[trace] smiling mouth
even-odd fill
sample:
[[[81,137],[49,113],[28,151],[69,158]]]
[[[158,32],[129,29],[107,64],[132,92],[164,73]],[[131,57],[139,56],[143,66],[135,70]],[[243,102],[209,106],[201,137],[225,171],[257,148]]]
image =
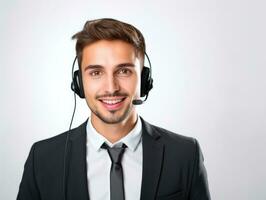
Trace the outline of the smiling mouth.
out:
[[[126,98],[121,98],[123,99],[118,99],[110,100],[108,99],[109,100],[102,99],[104,100],[99,100],[106,104],[111,105],[113,105],[121,102]]]
[[[127,98],[125,97],[113,97],[111,98],[104,98],[98,99],[104,106],[105,107],[109,110],[119,109],[122,105],[124,101]]]

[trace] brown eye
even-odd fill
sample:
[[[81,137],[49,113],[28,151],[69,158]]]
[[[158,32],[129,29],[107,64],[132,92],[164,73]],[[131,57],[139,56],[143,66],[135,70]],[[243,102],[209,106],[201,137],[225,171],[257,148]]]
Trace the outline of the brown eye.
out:
[[[119,75],[123,76],[127,76],[131,74],[131,71],[127,68],[123,68],[119,70],[118,73]]]
[[[97,70],[90,72],[90,75],[95,77],[96,76],[100,76],[102,74],[101,71],[95,71]]]

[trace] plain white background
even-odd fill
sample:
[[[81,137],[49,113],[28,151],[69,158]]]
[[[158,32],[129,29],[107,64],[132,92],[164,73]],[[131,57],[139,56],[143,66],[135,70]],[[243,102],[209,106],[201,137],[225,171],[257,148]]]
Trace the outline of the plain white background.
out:
[[[112,17],[133,24],[141,30],[145,37],[147,45],[147,52],[152,62],[154,87],[146,104],[138,107],[139,112],[147,121],[181,134],[197,138],[203,150],[208,176],[211,195],[213,200],[266,200],[266,154],[266,135],[266,103],[265,86],[266,61],[265,50],[266,43],[265,10],[266,3],[262,1],[233,0],[151,1],[136,0],[130,1],[115,0],[111,1],[103,0],[92,1],[78,0],[73,1],[53,0],[1,0],[0,9],[0,68],[1,109],[0,120],[1,127],[0,164],[0,199],[7,200],[15,199],[23,171],[23,167],[31,146],[35,142],[58,134],[68,129],[73,109],[73,94],[70,88],[72,63],[75,53],[74,48],[75,42],[70,39],[73,34],[82,29],[86,20],[105,17]],[[74,127],[84,122],[90,113],[84,100],[78,99]]]

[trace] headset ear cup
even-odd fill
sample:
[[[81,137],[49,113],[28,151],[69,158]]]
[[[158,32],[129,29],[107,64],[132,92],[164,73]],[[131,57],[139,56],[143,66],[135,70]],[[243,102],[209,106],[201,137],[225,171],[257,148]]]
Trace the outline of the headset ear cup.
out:
[[[80,77],[81,77],[80,75],[80,71],[78,70],[77,69],[74,73],[73,79],[71,85],[72,92],[73,91],[81,98],[85,98],[83,87],[82,80]]]
[[[79,86],[80,90],[80,98],[85,98],[85,95],[83,85],[81,71],[79,70],[77,71],[79,72],[78,75],[79,84],[80,88]]]
[[[145,97],[153,87],[153,79],[151,77],[150,70],[149,68],[144,66],[141,73],[141,97]]]

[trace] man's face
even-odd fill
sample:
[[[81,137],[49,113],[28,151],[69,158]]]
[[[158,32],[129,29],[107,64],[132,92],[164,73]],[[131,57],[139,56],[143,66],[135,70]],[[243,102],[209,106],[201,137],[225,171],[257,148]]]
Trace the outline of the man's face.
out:
[[[87,104],[92,112],[92,117],[95,117],[106,123],[111,124],[119,123],[127,119],[135,114],[135,108],[132,104],[133,100],[139,97],[140,87],[140,80],[141,62],[135,53],[134,47],[130,44],[120,40],[106,41],[108,40],[101,40],[88,45],[84,48],[82,54],[82,61],[81,65],[83,82],[84,91]]]

